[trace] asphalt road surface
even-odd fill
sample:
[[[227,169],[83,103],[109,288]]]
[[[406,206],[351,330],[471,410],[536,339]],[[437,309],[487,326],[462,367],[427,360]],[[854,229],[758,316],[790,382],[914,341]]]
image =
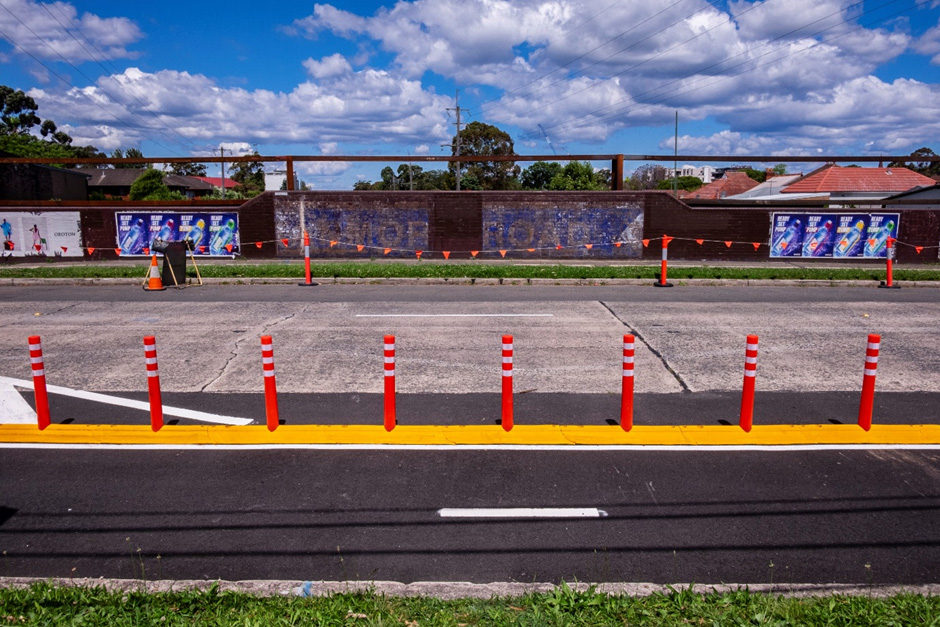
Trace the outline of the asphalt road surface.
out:
[[[940,451],[930,448],[875,450],[848,447],[840,450],[549,450],[229,449],[3,448],[0,453],[0,576],[387,580],[560,581],[936,583],[940,578]],[[488,424],[499,420],[500,335],[515,335],[516,423],[605,424],[617,417],[622,335],[637,335],[637,424],[708,424],[737,422],[746,334],[760,335],[755,423],[855,422],[867,333],[882,334],[875,422],[940,423],[940,336],[936,331],[940,289],[689,287],[331,286],[222,286],[152,293],[129,287],[4,287],[0,293],[0,397],[16,389],[20,405],[32,402],[30,391],[3,381],[29,379],[27,336],[42,335],[49,384],[127,399],[146,398],[142,336],[156,335],[166,404],[261,422],[263,418],[259,335],[273,335],[283,419],[289,423],[381,422],[382,335],[396,334],[400,422],[419,424]],[[53,422],[146,423],[146,411],[63,394],[52,395]]]

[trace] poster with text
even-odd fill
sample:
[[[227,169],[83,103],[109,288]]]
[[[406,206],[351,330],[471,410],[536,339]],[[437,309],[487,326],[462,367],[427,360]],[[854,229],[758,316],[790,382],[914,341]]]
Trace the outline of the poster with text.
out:
[[[864,248],[864,258],[887,258],[887,241],[889,237],[896,240],[898,234],[899,214],[871,214]]]
[[[116,213],[118,245],[122,255],[144,255],[149,254],[155,239],[167,241],[191,241],[193,255],[216,256],[231,256],[239,253],[238,214],[233,212],[207,213],[182,213],[174,212],[152,213]]]
[[[0,240],[2,240],[2,256],[11,256],[24,257],[31,256],[54,257],[82,257],[84,253],[82,246],[80,216],[79,212],[8,212],[0,211]]]
[[[810,214],[806,216],[804,235],[804,242],[802,250],[802,257],[831,257],[834,246],[838,220],[838,216],[826,214]]]
[[[774,213],[772,220],[771,244],[770,257],[798,257],[802,255],[803,239],[806,216],[801,214],[778,214]]]
[[[838,218],[835,244],[832,255],[833,259],[844,258],[854,258],[861,257],[864,249],[866,235],[870,216],[866,214],[840,214]]]

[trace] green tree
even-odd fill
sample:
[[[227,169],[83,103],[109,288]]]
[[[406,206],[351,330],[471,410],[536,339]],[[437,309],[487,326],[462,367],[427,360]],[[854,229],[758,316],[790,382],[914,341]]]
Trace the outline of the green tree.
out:
[[[563,168],[559,162],[537,162],[522,171],[521,176],[521,181],[523,189],[532,190],[546,190],[554,177],[561,173]]]
[[[41,120],[37,114],[38,107],[34,99],[26,94],[21,90],[16,90],[5,85],[0,85],[0,135],[28,134],[33,127],[40,124]]]
[[[927,147],[922,147],[910,153],[911,162],[906,161],[890,162],[887,167],[906,167],[910,169],[926,176],[936,176],[940,175],[940,162],[936,161],[923,161],[924,158],[935,158],[939,156],[931,149]]]
[[[627,182],[627,186],[632,190],[656,189],[660,182],[667,179],[670,175],[669,170],[660,165],[652,164],[645,164],[637,168],[632,174],[630,178]]]
[[[676,179],[668,179],[661,182],[657,185],[657,189],[664,190],[672,190],[674,187],[674,183],[677,183],[678,189],[689,191],[694,191],[703,186],[703,182],[700,178],[692,176],[681,176]]]
[[[551,180],[549,184],[549,189],[554,190],[596,190],[600,188],[595,177],[595,173],[592,165],[588,162],[570,161],[562,168],[561,172],[555,175]]]
[[[787,175],[788,167],[786,164],[782,163],[776,165],[773,169],[774,174],[777,176]]]
[[[169,173],[176,175],[185,176],[203,177],[207,176],[207,169],[205,164],[199,163],[170,163]]]
[[[184,199],[184,196],[178,192],[172,192],[166,185],[163,180],[165,176],[163,172],[154,168],[148,168],[135,180],[131,187],[129,199],[133,201],[144,200],[179,200]]]
[[[238,183],[234,191],[238,192],[246,198],[251,198],[265,191],[264,171],[262,162],[258,161],[239,161],[233,163],[229,177]],[[249,156],[260,157],[259,153],[255,152]]]
[[[513,140],[509,134],[494,126],[475,121],[467,125],[452,139],[452,155],[458,156],[458,145],[460,156],[504,156],[515,155]],[[463,164],[465,174],[461,174],[461,188],[472,189],[462,181],[464,176],[471,177],[485,190],[501,190],[518,188],[518,176],[520,169],[513,161],[485,161]],[[457,167],[456,163],[450,162],[449,171],[456,172]]]
[[[766,171],[754,169],[754,168],[747,167],[742,170],[749,177],[759,183],[765,182],[766,178]]]
[[[119,149],[114,150],[110,156],[116,159],[130,159],[143,158],[144,156],[140,150],[136,148],[131,148],[126,151],[126,153]],[[139,169],[144,168],[148,165],[143,162],[129,162],[125,163],[116,163],[112,166],[117,169]]]

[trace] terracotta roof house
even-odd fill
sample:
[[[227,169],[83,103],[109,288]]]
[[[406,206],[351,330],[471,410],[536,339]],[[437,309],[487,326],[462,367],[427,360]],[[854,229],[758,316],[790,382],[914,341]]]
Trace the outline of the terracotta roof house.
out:
[[[880,199],[921,187],[930,187],[936,183],[932,179],[906,168],[878,168],[844,167],[829,164],[792,183],[782,190],[782,194],[804,194],[809,193],[828,196],[828,200],[843,200],[850,201],[870,199]]]
[[[922,209],[935,210],[938,202],[940,202],[940,183],[929,187],[922,187],[885,198],[884,207],[897,210],[908,209]],[[916,204],[908,204],[917,201],[923,201],[924,205]],[[904,204],[900,203],[895,201],[904,201]]]
[[[120,168],[118,169],[98,169],[86,171],[92,176],[87,185],[89,193],[100,192],[110,196],[121,197],[129,196],[131,187],[136,179],[145,171],[141,169],[134,169]],[[163,181],[171,191],[178,191],[188,198],[195,198],[211,194],[213,186],[194,177],[166,174]]]
[[[779,193],[792,183],[802,178],[803,174],[796,174],[774,175],[768,174],[768,178],[763,182],[742,193],[733,196],[734,200],[743,199],[761,200],[772,199],[780,199]]]
[[[211,177],[193,176],[195,177],[190,177],[207,183],[215,188],[221,189],[222,185],[222,177]],[[228,190],[234,189],[239,183],[227,177],[224,179],[225,183],[225,189]]]
[[[715,180],[711,183],[705,185],[695,191],[682,196],[683,198],[696,199],[722,199],[741,194],[757,186],[759,183],[743,172],[726,172],[723,177]]]

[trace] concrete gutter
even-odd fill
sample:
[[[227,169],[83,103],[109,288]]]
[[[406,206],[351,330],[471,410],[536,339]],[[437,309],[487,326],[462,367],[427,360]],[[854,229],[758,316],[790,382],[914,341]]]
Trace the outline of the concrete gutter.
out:
[[[484,584],[464,582],[424,582],[404,583],[389,581],[327,581],[259,580],[226,581],[222,580],[158,580],[154,581],[98,578],[58,578],[0,577],[0,588],[26,588],[34,584],[45,583],[58,587],[102,587],[111,592],[177,593],[184,591],[204,591],[217,584],[219,592],[236,592],[260,596],[294,596],[313,597],[353,593],[367,593],[397,597],[430,597],[446,600],[470,598],[518,597],[532,593],[550,593],[562,587],[551,583],[496,582]],[[759,584],[673,584],[670,588],[680,591],[690,589],[697,594],[720,594],[746,589],[753,593],[799,598],[837,595],[882,598],[905,594],[940,596],[940,584],[907,585],[837,584]],[[650,583],[589,583],[575,582],[563,584],[574,591],[585,592],[593,588],[600,593],[619,596],[646,597],[656,594],[670,595],[673,591],[665,585]]]

